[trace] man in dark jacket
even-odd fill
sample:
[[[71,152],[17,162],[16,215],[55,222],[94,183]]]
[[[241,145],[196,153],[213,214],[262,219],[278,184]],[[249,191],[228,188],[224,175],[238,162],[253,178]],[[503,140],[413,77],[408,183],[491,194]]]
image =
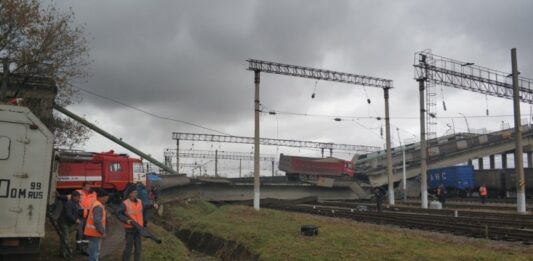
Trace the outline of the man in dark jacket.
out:
[[[79,217],[80,207],[79,203],[81,194],[77,191],[73,191],[69,199],[63,205],[62,211],[58,219],[58,224],[61,233],[64,239],[65,240],[61,241],[60,252],[61,256],[68,260],[71,252],[68,245],[69,241],[69,235],[72,227],[75,227],[81,223],[80,216]]]
[[[439,201],[442,205],[442,207],[444,207],[446,202],[447,191],[444,185],[445,184],[441,184],[436,190],[436,194]]]
[[[374,190],[374,195],[376,200],[377,208],[377,212],[381,213],[382,211],[382,206],[383,200],[385,196],[385,192],[379,187],[375,187]]]

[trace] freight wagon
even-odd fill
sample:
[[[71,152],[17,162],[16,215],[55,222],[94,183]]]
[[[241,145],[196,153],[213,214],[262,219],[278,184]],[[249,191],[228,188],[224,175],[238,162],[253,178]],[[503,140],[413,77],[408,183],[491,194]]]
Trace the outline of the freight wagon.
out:
[[[474,175],[474,171],[473,166],[467,165],[465,166],[456,166],[434,169],[428,171],[428,189],[435,190],[438,186],[443,185],[445,186],[449,194],[452,195],[465,196],[470,191],[476,187]]]
[[[512,196],[516,191],[516,174],[514,169],[489,169],[485,170],[475,170],[475,181],[478,186],[484,184],[488,187],[489,197],[498,197],[502,198]],[[526,196],[529,197],[533,196],[533,168],[524,168],[525,185],[526,191]]]
[[[434,190],[442,183],[452,195],[457,195],[462,196],[469,195],[473,192],[477,192],[480,186],[484,184],[488,189],[489,197],[495,197],[500,198],[513,197],[516,190],[516,174],[514,169],[498,169],[474,170],[472,166],[457,166],[435,169],[428,171],[428,190]],[[531,197],[533,194],[533,168],[525,168],[525,178],[526,196]]]
[[[295,156],[288,156],[280,153],[279,170],[284,171],[289,180],[315,180],[321,177],[335,178],[346,177],[354,177],[355,172],[350,161],[345,161],[345,160],[332,157],[324,158],[303,157]]]

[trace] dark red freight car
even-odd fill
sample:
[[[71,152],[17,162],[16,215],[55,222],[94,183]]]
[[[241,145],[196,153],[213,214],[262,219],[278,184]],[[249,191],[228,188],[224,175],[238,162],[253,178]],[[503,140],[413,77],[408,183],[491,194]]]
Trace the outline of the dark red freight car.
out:
[[[287,177],[291,180],[302,179],[316,179],[319,177],[327,177],[331,178],[340,177],[353,177],[355,174],[351,161],[331,157],[325,158],[315,158],[309,157],[289,156],[281,154],[279,162],[279,169],[285,172]]]

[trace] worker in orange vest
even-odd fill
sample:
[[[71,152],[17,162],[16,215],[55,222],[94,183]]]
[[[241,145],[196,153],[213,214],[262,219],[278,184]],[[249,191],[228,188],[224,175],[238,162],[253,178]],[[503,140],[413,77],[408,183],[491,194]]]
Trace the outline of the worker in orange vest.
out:
[[[487,188],[485,184],[482,184],[479,189],[479,193],[482,205],[483,204],[485,204],[485,201],[488,196],[488,192]]]
[[[151,204],[143,204],[142,200],[137,198],[137,191],[135,186],[130,186],[126,192],[127,197],[119,207],[117,211],[118,217],[124,224],[126,242],[122,257],[122,261],[129,261],[133,247],[135,248],[134,253],[134,261],[141,261],[141,234],[134,225],[134,224],[144,228],[145,221],[144,223],[143,209],[152,208],[158,209],[157,203]]]
[[[86,252],[86,247],[84,247],[88,242],[84,239],[83,234],[84,229],[88,214],[89,214],[89,210],[95,200],[96,202],[97,195],[93,190],[92,192],[89,182],[85,181],[82,184],[82,189],[75,190],[81,195],[80,198],[81,216],[83,217],[79,225],[76,237],[76,249],[82,252]]]
[[[89,242],[88,255],[89,253],[89,261],[98,261],[99,259],[101,244],[101,240],[106,237],[107,227],[107,215],[105,205],[109,197],[107,192],[100,188],[97,192],[97,197],[89,209],[86,224],[84,231],[84,235],[88,238]]]
[[[77,191],[81,194],[80,203],[80,204],[83,209],[83,217],[86,218],[88,214],[89,209],[92,205],[92,203],[96,200],[97,194],[93,191],[91,189],[89,182],[85,181],[82,184],[82,189],[78,189]]]

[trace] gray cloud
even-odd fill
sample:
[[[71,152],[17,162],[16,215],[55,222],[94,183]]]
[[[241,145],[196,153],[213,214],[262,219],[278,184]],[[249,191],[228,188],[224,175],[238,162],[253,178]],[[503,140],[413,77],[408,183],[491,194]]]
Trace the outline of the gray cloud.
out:
[[[506,71],[510,70],[510,47],[518,47],[520,69],[523,76],[533,77],[533,52],[530,47],[533,40],[532,19],[528,12],[533,9],[532,1],[412,1],[127,1],[60,1],[61,6],[71,6],[92,37],[91,52],[94,62],[92,69],[93,77],[81,87],[161,115],[194,122],[237,135],[253,135],[253,74],[246,70],[246,58],[255,58],[394,79],[395,87],[391,92],[391,117],[418,116],[418,91],[412,69],[413,53],[430,47],[435,53]],[[316,81],[262,74],[261,98],[264,105],[277,110],[322,114],[374,116],[383,114],[382,90],[367,88],[366,92],[372,100],[372,105],[366,104],[366,94],[362,88],[318,81],[317,99],[310,99]],[[119,135],[159,157],[163,148],[174,143],[169,139],[172,131],[207,132],[197,128],[151,118],[143,114],[89,95],[84,95],[84,102],[74,107],[75,111],[100,121]],[[382,146],[379,132],[380,122],[375,120],[361,120],[362,127],[352,122],[337,123],[330,119],[278,115],[277,121],[272,116],[263,116],[262,134],[268,137],[307,139]],[[457,116],[459,111],[469,115],[483,115],[486,108],[485,96],[447,88],[442,89],[449,111],[442,111],[442,93],[438,87],[438,116]],[[391,123],[401,128],[403,139],[419,133],[417,120],[396,120]],[[489,97],[490,114],[503,114],[512,112],[510,101]],[[473,125],[497,129],[502,119],[491,118],[482,120],[471,119]],[[95,137],[86,147],[96,150],[104,150],[111,145]],[[443,133],[452,120],[439,120],[439,133]],[[456,129],[467,129],[463,119],[455,119]],[[523,112],[529,112],[529,106],[523,105]]]

